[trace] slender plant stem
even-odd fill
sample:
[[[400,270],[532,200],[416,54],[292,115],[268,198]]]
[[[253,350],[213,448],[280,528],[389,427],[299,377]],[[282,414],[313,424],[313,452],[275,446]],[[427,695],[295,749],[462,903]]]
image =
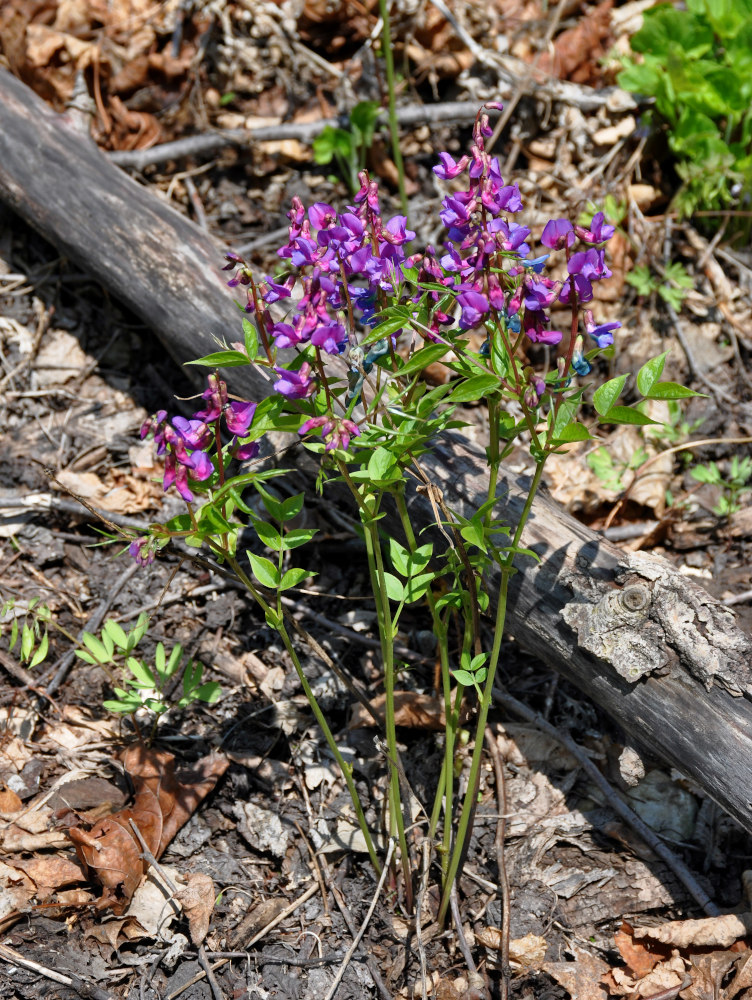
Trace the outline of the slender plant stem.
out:
[[[396,733],[394,700],[395,676],[393,630],[377,524],[375,517],[377,511],[375,503],[371,518],[363,521],[368,560],[376,606],[384,670],[385,700],[385,726],[389,771],[390,835],[396,830],[401,856],[407,907],[412,910],[413,897],[409,855],[407,848],[397,765],[398,753]]]
[[[379,12],[383,22],[382,39],[382,46],[385,65],[388,96],[388,103],[389,121],[393,156],[398,175],[400,200],[404,216],[408,217],[408,207],[406,190],[404,165],[400,145],[399,130],[397,118],[396,105],[395,77],[390,24],[389,0],[379,0]]]
[[[483,746],[483,739],[492,698],[493,685],[499,658],[506,614],[509,583],[513,569],[514,556],[531,510],[541,479],[546,456],[544,455],[537,463],[527,498],[513,538],[510,551],[501,568],[501,580],[494,631],[494,638],[486,680],[477,715],[474,746],[467,789],[460,814],[455,841],[444,887],[438,918],[439,924],[443,923],[450,903],[451,887],[460,877],[465,844],[474,810]]]
[[[340,769],[351,797],[357,820],[365,841],[369,856],[376,871],[380,874],[381,866],[352,776],[352,768],[345,760],[338,746],[324,714],[319,705],[304,673],[297,653],[284,624],[284,620],[280,612],[275,612],[271,605],[266,601],[234,557],[225,554],[229,565],[265,614],[274,616],[274,625],[292,661],[306,697],[331,751]]]

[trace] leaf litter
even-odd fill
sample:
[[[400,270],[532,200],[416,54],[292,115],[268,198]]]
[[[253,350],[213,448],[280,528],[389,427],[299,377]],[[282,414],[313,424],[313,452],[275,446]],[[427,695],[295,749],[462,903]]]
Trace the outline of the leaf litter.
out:
[[[177,919],[166,901],[182,901],[191,944],[229,939],[240,948],[284,911],[314,877],[307,847],[296,834],[273,845],[241,825],[266,810],[288,831],[293,816],[318,850],[325,881],[336,870],[350,901],[364,898],[371,886],[346,838],[349,824],[340,784],[318,746],[280,651],[269,648],[261,626],[224,601],[217,581],[206,581],[198,571],[179,569],[176,586],[184,588],[185,603],[160,626],[185,639],[206,633],[217,664],[252,662],[261,679],[250,704],[242,683],[230,690],[227,708],[197,728],[240,726],[227,740],[227,756],[190,753],[198,783],[184,777],[173,756],[130,748],[122,762],[132,786],[85,789],[111,763],[118,738],[113,724],[90,713],[104,684],[91,670],[81,670],[65,689],[64,720],[43,720],[32,712],[22,732],[6,709],[0,763],[3,867],[0,868],[0,925],[28,947],[18,917],[38,921],[41,913],[78,925],[92,948],[99,942],[111,954],[126,937],[152,959],[151,944]],[[559,997],[647,996],[675,989],[682,997],[737,997],[750,990],[747,912],[726,914],[709,920],[666,920],[690,905],[669,873],[647,854],[637,857],[575,762],[532,730],[509,723],[497,740],[508,768],[507,860],[512,871],[514,960],[519,966],[513,987],[523,995],[543,983]],[[202,52],[203,12],[192,8],[179,31],[176,5],[60,4],[50,19],[40,6],[20,3],[2,10],[0,39],[16,70],[58,107],[71,96],[78,70],[89,75],[96,104],[95,136],[106,149],[143,148],[204,124],[236,126],[255,115],[274,121],[332,115],[341,105],[347,73],[359,89],[373,86],[368,52],[352,49],[366,42],[378,16],[372,6],[339,10],[308,2],[293,22],[300,40],[290,41],[288,14],[274,4],[222,3],[213,6],[220,29],[219,72],[208,84],[199,65],[200,86],[207,99],[204,108],[184,98],[190,93],[187,66]],[[31,364],[32,389],[59,393],[42,432],[35,422],[11,421],[10,459],[20,471],[30,453],[55,463],[64,483],[99,506],[131,514],[157,508],[162,499],[147,460],[136,484],[122,470],[133,466],[134,431],[148,410],[133,404],[131,371],[141,370],[141,349],[120,329],[124,351],[114,383],[99,376],[95,359],[75,356],[82,379],[65,367],[67,337],[59,330]],[[78,629],[112,569],[97,562],[97,550],[73,548],[59,528],[80,528],[59,518],[53,528],[19,520],[22,561],[10,564],[10,584],[28,589],[32,580],[13,575],[13,565],[42,569],[50,604]],[[599,111],[591,120],[574,106],[554,113],[547,133],[525,137],[528,171],[522,182],[535,185],[547,198],[576,187],[598,167],[601,153],[587,161],[590,132],[619,152],[629,135],[624,120]],[[225,222],[228,236],[252,227],[283,206],[289,185],[299,183],[280,151],[267,148],[247,160],[245,182],[201,187],[212,226]],[[438,89],[445,81],[466,86],[475,99],[480,81],[456,28],[433,5],[396,23],[414,80]],[[734,358],[710,306],[721,297],[730,323],[744,324],[748,302],[703,244],[693,247],[706,269],[705,301],[691,296],[688,305],[702,318],[693,330],[692,351],[701,373],[718,372],[726,379]],[[489,948],[488,969],[499,923],[493,834],[500,812],[490,781],[479,801],[479,832],[461,891],[478,942]],[[603,83],[598,51],[618,40],[624,21],[602,3],[556,33],[549,53],[536,62],[543,71],[547,57],[561,79]],[[550,709],[561,726],[573,723],[592,753],[618,786],[619,738],[603,734],[603,721],[567,687],[520,658],[514,680],[533,698],[547,684],[552,692]],[[510,54],[525,65],[536,59],[545,5],[509,0],[492,5],[463,5],[464,24],[478,37],[509,40]],[[421,790],[430,783],[431,729],[440,722],[437,706],[426,689],[407,692],[402,720],[404,744],[422,764],[409,776]],[[661,203],[658,187],[642,182],[625,190],[641,212],[631,215],[614,270],[625,274],[636,260],[634,245],[653,247],[665,236],[646,214]],[[738,894],[739,863],[728,859],[748,853],[745,838],[722,818],[711,819],[715,853],[707,849],[718,890],[731,910]],[[557,470],[555,488],[569,488],[566,501],[598,521],[618,493],[591,475],[586,454],[569,484]],[[674,465],[653,468],[654,478],[646,495],[636,491],[624,518],[664,516],[665,490],[681,491]],[[212,870],[188,872],[185,885],[174,895],[144,858],[132,821],[157,863],[166,853],[165,874],[177,882],[167,841],[176,837],[192,862]],[[307,902],[302,924],[333,951],[348,938],[338,914]],[[356,714],[346,738],[363,787],[371,783],[380,763]],[[436,970],[430,978],[431,996],[470,1000],[478,995],[478,982]],[[266,990],[296,996],[303,986],[295,969],[260,960]],[[650,339],[661,343],[651,312],[643,309],[630,342],[636,368]],[[387,910],[369,948],[385,971],[394,959],[383,935],[396,934],[397,921]],[[190,212],[183,180],[151,174],[152,183]],[[371,653],[327,637],[332,651],[346,659],[356,648],[366,677],[379,674]],[[353,579],[336,559],[328,559],[328,586],[353,593]],[[283,924],[280,940],[305,959],[306,944],[300,944],[299,927]],[[128,592],[118,611],[125,616],[146,600],[141,588]],[[7,336],[10,350],[34,343],[30,326]],[[696,551],[706,550],[711,529],[693,527]],[[623,283],[614,303],[601,302],[606,319],[629,294]],[[418,157],[432,147],[427,137],[407,137]],[[420,995],[415,984],[393,983],[393,995]],[[149,579],[149,599],[156,602],[166,578]],[[356,979],[345,980],[351,996],[373,990]],[[317,80],[322,54],[330,59],[330,81]],[[640,436],[624,437],[624,458],[641,446]],[[242,619],[250,649],[229,635]],[[17,722],[27,694],[11,687]],[[161,359],[151,358],[154,395],[158,395]],[[212,598],[191,599],[196,586],[214,585]],[[27,469],[11,485],[38,488]],[[36,780],[23,777],[35,761],[46,762]],[[691,838],[692,859],[708,846]],[[321,189],[321,176],[307,175],[310,189]],[[253,931],[242,933],[243,921],[254,913]],[[680,786],[681,779],[663,772],[663,782]],[[708,813],[708,800],[685,790]],[[376,815],[380,789],[369,787]],[[3,566],[15,553],[3,542]],[[224,162],[232,170],[237,156],[229,151]],[[178,55],[171,56],[170,39],[178,37]],[[713,406],[704,415],[712,435]],[[306,756],[296,754],[296,743],[307,744]]]

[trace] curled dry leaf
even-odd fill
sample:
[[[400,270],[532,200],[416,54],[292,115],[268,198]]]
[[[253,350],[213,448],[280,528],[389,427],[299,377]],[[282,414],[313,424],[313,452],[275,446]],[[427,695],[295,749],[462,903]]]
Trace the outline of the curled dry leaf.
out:
[[[692,947],[705,947],[728,948],[738,940],[752,933],[752,912],[737,914],[729,914],[699,919],[669,922],[656,927],[634,928],[635,939],[656,941],[681,949]]]
[[[542,968],[547,948],[547,942],[545,938],[534,934],[529,934],[521,938],[510,940],[509,945],[509,959],[511,967],[516,971],[521,969],[530,970],[536,970]],[[489,926],[476,933],[476,940],[488,948],[496,950],[502,950],[502,931],[498,928]]]
[[[395,722],[397,726],[435,731],[443,731],[445,727],[443,700],[412,691],[402,691],[394,693],[395,709]],[[355,704],[349,725],[351,729],[376,726],[374,720],[361,704]],[[370,700],[375,713],[383,718],[385,701],[385,696],[381,695]]]
[[[615,935],[615,942],[620,954],[630,973],[639,978],[648,974],[659,962],[668,957],[670,950],[670,946],[648,940],[638,941],[634,940],[634,929],[624,921]]]
[[[146,866],[141,847],[130,822],[137,827],[150,853],[159,858],[172,838],[193,813],[200,802],[214,787],[218,778],[228,767],[228,760],[221,755],[212,755],[198,762],[194,771],[176,774],[173,755],[138,744],[125,750],[121,758],[126,773],[130,776],[136,794],[131,806],[97,822],[89,832],[75,826],[68,830],[68,836],[75,846],[77,855],[86,866],[91,877],[99,881],[105,890],[99,904],[100,909],[111,908],[117,915],[123,912],[140,881]]]
[[[541,967],[569,992],[570,996],[579,1000],[606,1000],[608,993],[602,982],[603,977],[609,970],[607,963],[600,958],[574,945],[573,950],[575,962],[547,962]]]
[[[206,874],[198,872],[186,875],[186,887],[178,892],[175,897],[181,904],[188,920],[191,941],[197,947],[202,944],[208,933],[215,900],[215,891],[212,879]]]

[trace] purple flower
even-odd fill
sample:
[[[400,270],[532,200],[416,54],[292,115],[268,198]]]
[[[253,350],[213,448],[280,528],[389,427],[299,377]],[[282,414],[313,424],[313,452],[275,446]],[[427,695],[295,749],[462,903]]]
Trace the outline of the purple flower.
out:
[[[571,222],[566,219],[559,219],[557,220],[549,220],[544,228],[541,238],[541,243],[550,249],[560,250],[566,247],[571,247],[575,241],[575,234]]]
[[[155,556],[155,552],[152,545],[152,539],[149,535],[133,540],[128,547],[129,554],[139,566],[145,567],[154,562]]]
[[[256,457],[259,452],[260,448],[259,442],[255,441],[237,447],[233,453],[233,457],[239,461],[245,461]]]
[[[469,162],[469,157],[465,154],[456,162],[448,152],[439,152],[440,164],[433,167],[433,172],[443,180],[447,180],[455,178],[465,170]]]
[[[552,304],[556,298],[557,292],[557,284],[550,279],[542,277],[537,280],[528,275],[524,281],[524,286],[526,293],[524,300],[526,309],[535,310],[544,310]]]
[[[175,416],[172,420],[172,426],[179,434],[186,446],[191,449],[205,449],[211,441],[211,433],[205,422],[199,419],[188,420],[180,416]]]
[[[547,330],[543,328],[544,314],[532,311],[525,313],[523,321],[524,331],[526,335],[532,342],[552,346],[558,344],[562,338],[562,333],[557,330]]]
[[[462,310],[460,321],[460,326],[464,329],[469,329],[477,325],[482,321],[484,316],[489,310],[489,303],[487,297],[483,294],[475,290],[470,289],[461,293],[456,299]]]
[[[352,436],[360,436],[360,430],[354,422],[345,418],[336,419],[328,416],[321,416],[308,419],[299,429],[299,434],[304,435],[312,430],[320,428],[322,438],[326,441],[325,452],[337,449],[347,450]]]
[[[267,277],[266,282],[268,289],[262,296],[266,303],[271,304],[283,298],[288,298],[291,294],[291,278],[283,284],[276,283],[271,278]]]
[[[274,370],[281,378],[273,385],[276,391],[288,398],[303,398],[311,394],[315,389],[315,382],[311,374],[311,365],[304,361],[299,371],[291,371],[275,366]]]
[[[615,231],[615,227],[611,225],[604,225],[604,212],[598,212],[593,218],[589,230],[579,226],[574,226],[574,231],[583,242],[595,244],[603,243],[609,240],[613,235]]]
[[[308,210],[308,217],[311,224],[314,228],[319,230],[327,228],[336,220],[336,211],[329,205],[325,203],[314,203]]]
[[[328,354],[341,354],[347,339],[347,335],[344,326],[333,320],[318,326],[311,334],[311,341],[315,346],[320,347]]]
[[[586,331],[596,342],[598,347],[603,348],[613,344],[614,340],[612,332],[620,328],[622,324],[617,321],[601,324],[595,324],[592,311],[588,310],[585,313],[585,325]]]
[[[257,406],[255,402],[232,401],[224,412],[226,425],[229,432],[239,437],[247,435],[252,422]]]

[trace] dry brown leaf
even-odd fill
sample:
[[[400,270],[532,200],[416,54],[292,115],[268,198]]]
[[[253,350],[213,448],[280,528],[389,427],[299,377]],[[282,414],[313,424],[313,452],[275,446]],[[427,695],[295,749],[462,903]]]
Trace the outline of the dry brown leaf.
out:
[[[441,731],[445,728],[443,700],[412,691],[400,691],[394,693],[395,717],[395,725],[433,731]],[[349,726],[352,729],[367,727],[372,727],[376,725],[372,717],[360,703],[354,706]],[[371,706],[379,717],[384,717],[385,695],[381,695],[371,699]]]
[[[13,791],[7,787],[0,792],[0,813],[4,818],[8,817],[17,812],[23,807],[22,799]]]
[[[86,875],[80,863],[67,856],[54,855],[50,856],[35,857],[28,859],[11,859],[7,861],[8,866],[22,871],[33,880],[36,888],[36,897],[39,902],[43,902],[59,888],[82,883],[86,881]]]
[[[604,975],[610,970],[607,962],[574,945],[575,962],[545,962],[542,968],[570,993],[571,997],[577,1000],[606,1000],[608,992],[602,981]]]
[[[598,61],[604,54],[610,43],[611,25],[611,8],[614,0],[606,0],[597,6],[589,9],[583,17],[579,18],[575,27],[561,32],[553,44],[553,54],[543,53],[538,62],[539,68],[561,79],[598,86],[603,83],[603,73]]]
[[[631,974],[639,978],[646,975],[661,961],[668,957],[668,947],[651,941],[635,942],[633,928],[624,921],[615,935],[615,942],[620,954]]]
[[[36,893],[36,887],[32,879],[23,872],[0,862],[0,928],[4,929],[7,921],[13,921],[18,913],[22,913]]]
[[[4,853],[11,854],[32,852],[54,848],[59,848],[67,846],[67,840],[64,832],[46,830],[42,832],[30,832],[13,823],[2,832],[1,848]]]
[[[547,942],[545,938],[534,934],[529,934],[524,937],[510,940],[509,945],[509,958],[510,964],[515,971],[522,969],[537,970],[542,967],[547,949]],[[502,931],[498,928],[489,926],[476,933],[476,940],[488,948],[496,950],[502,950]]]
[[[734,977],[725,990],[725,1000],[733,1000],[743,990],[747,990],[752,988],[752,951],[747,950],[736,960],[736,967],[734,971]]]
[[[112,908],[117,915],[123,912],[145,872],[145,862],[141,855],[142,849],[131,827],[131,819],[138,829],[152,854],[158,859],[172,838],[193,813],[201,800],[211,791],[230,762],[221,755],[214,754],[198,762],[194,771],[176,774],[174,768],[174,757],[168,753],[147,748],[142,744],[137,744],[123,751],[121,759],[136,791],[132,808],[122,810],[99,822],[88,832],[76,827],[69,828],[68,833],[79,857],[91,874],[106,889],[98,904],[100,908]]]
[[[677,988],[687,981],[684,961],[680,956],[675,955],[668,960],[660,963],[649,973],[636,983],[635,990],[637,997],[649,997],[660,992]]]
[[[208,875],[198,872],[186,875],[186,887],[176,893],[175,897],[181,904],[188,920],[190,936],[192,942],[196,947],[202,944],[208,933],[216,896],[213,881]]]
[[[656,927],[634,928],[635,939],[655,941],[681,949],[696,947],[728,948],[736,941],[752,933],[752,911],[740,914],[729,914],[713,917],[669,922]]]
[[[726,999],[727,995],[721,988],[722,982],[735,960],[735,955],[727,951],[717,951],[709,954],[695,955],[691,956],[691,983],[682,992],[682,1000],[715,1000],[722,996]]]

